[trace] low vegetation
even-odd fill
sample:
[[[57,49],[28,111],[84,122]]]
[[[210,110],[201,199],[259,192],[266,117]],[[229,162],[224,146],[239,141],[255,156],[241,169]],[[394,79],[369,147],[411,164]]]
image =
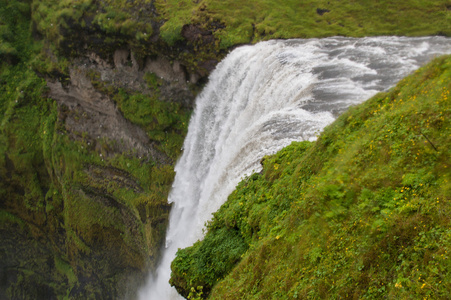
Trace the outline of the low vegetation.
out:
[[[320,0],[296,1],[292,0],[282,1],[247,1],[229,0],[225,1],[207,0],[194,1],[190,0],[141,0],[131,3],[124,0],[108,1],[50,1],[34,0],[32,6],[35,28],[63,53],[67,55],[74,55],[88,49],[107,54],[119,47],[129,47],[141,55],[164,51],[170,57],[181,61],[191,71],[206,75],[211,68],[205,65],[210,61],[218,61],[226,54],[226,50],[237,45],[279,38],[315,38],[340,35],[357,37],[383,35],[406,35],[410,36],[431,35],[450,35],[451,5],[448,0],[420,1],[413,0],[396,2],[386,0],[374,2],[368,1],[347,1],[343,2]]]
[[[381,93],[361,105],[352,108],[324,130],[316,142],[295,142],[275,155],[265,158],[263,171],[242,181],[210,222],[205,239],[188,248],[179,250],[172,266],[173,274],[170,282],[185,296],[193,299],[197,297],[213,299],[290,299],[362,298],[366,299],[397,298],[445,299],[451,291],[450,253],[451,137],[451,56],[437,59],[405,79],[387,93]]]
[[[450,19],[450,3],[446,1],[405,1],[401,2],[383,1],[372,2],[366,1],[347,1],[343,2],[320,0],[296,1],[292,0],[284,1],[240,1],[236,0],[220,1],[209,0],[197,1],[157,0],[155,5],[167,21],[161,28],[161,37],[169,43],[180,40],[182,28],[185,24],[199,24],[213,30],[221,48],[226,48],[234,45],[278,38],[305,38],[322,37],[339,35],[360,37],[374,35],[430,35],[439,34],[450,35],[449,23]]]

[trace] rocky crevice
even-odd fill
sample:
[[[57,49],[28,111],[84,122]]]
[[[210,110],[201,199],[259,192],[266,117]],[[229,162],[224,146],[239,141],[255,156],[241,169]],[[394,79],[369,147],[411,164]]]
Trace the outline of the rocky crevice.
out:
[[[117,50],[114,55],[114,67],[94,53],[75,59],[69,70],[69,78],[64,82],[57,80],[48,79],[47,84],[50,90],[49,97],[57,101],[59,109],[59,118],[64,124],[65,129],[73,140],[79,140],[81,136],[89,140],[90,147],[100,152],[99,139],[105,139],[110,141],[110,150],[105,154],[124,153],[131,153],[138,157],[148,157],[158,163],[169,163],[170,159],[163,153],[157,150],[155,141],[151,141],[143,129],[127,120],[120,111],[110,95],[102,92],[93,85],[90,75],[94,73],[98,75],[98,79],[103,85],[114,87],[113,93],[119,88],[148,95],[150,91],[143,76],[149,73],[155,74],[163,83],[159,88],[160,100],[179,103],[184,107],[192,108],[195,95],[189,87],[198,82],[199,76],[187,74],[183,66],[177,61],[172,63],[164,57],[147,58],[141,67],[130,50]]]

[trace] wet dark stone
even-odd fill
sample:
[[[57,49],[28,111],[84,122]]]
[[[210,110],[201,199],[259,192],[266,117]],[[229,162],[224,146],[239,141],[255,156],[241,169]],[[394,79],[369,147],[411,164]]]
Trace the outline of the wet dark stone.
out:
[[[317,8],[316,10],[317,14],[321,16],[325,13],[330,12],[330,10],[326,9]]]

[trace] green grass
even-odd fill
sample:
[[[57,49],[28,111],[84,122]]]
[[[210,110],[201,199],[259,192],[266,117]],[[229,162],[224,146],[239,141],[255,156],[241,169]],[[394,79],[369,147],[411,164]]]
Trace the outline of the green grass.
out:
[[[60,41],[63,37],[57,28],[72,26],[76,24],[83,28],[95,25],[107,34],[119,35],[131,37],[147,42],[154,32],[150,21],[164,20],[160,30],[160,36],[169,46],[183,40],[180,29],[187,24],[195,24],[207,29],[212,29],[221,47],[225,48],[238,44],[277,38],[290,38],[299,37],[303,38],[339,35],[352,36],[385,35],[420,35],[441,34],[450,35],[449,23],[451,16],[448,8],[451,3],[447,0],[421,1],[363,1],[349,0],[342,2],[319,0],[297,1],[293,0],[281,1],[270,0],[248,1],[228,0],[224,1],[206,0],[198,1],[156,0],[154,4],[159,17],[152,14],[151,1],[141,0],[132,4],[122,0],[108,1],[97,3],[90,0],[76,1],[33,1],[33,19],[37,25],[37,29],[46,35],[49,40]]]
[[[445,299],[451,291],[451,260],[449,255],[451,238],[450,210],[451,180],[451,100],[451,56],[437,59],[411,76],[404,79],[391,91],[377,95],[363,104],[350,109],[324,130],[316,142],[296,142],[274,155],[265,159],[262,174],[255,174],[241,182],[226,202],[214,216],[204,240],[187,249],[179,250],[172,266],[173,274],[171,280],[185,296],[194,288],[202,287],[203,297],[210,295],[209,299],[317,299],[340,298],[379,299],[386,297],[396,299]],[[213,253],[216,258],[229,254],[233,259],[216,260],[198,253]],[[220,239],[224,231],[240,237],[233,239]],[[201,268],[210,263],[206,272]],[[223,266],[225,262],[227,271],[225,276]]]
[[[150,2],[144,0],[132,5],[124,1],[106,1],[100,5],[91,0],[76,1],[68,0],[63,1],[33,1],[33,13],[34,11],[33,19],[36,23],[38,30],[46,34],[47,39],[59,41],[62,37],[61,27],[67,28],[73,24],[78,24],[82,29],[88,26],[86,22],[92,22],[107,34],[111,34],[128,35],[132,37],[139,33],[143,34],[142,39],[146,40],[151,37],[153,28],[150,23],[151,17],[145,12],[149,8]]]
[[[429,1],[376,1],[343,1],[339,2],[321,0],[297,1],[292,0],[284,1],[267,0],[263,1],[242,1],[234,0],[220,1],[206,0],[197,2],[193,1],[157,0],[155,5],[162,13],[162,17],[167,20],[161,29],[161,37],[170,44],[181,39],[180,33],[184,24],[199,24],[203,27],[212,27],[214,23],[222,23],[224,27],[213,32],[220,42],[221,48],[227,48],[233,45],[277,38],[307,38],[340,35],[356,37],[378,35],[414,35],[451,34],[449,27],[451,12],[447,8],[450,4],[447,0]],[[317,13],[317,9],[325,11],[322,15]]]
[[[370,1],[357,0],[336,1],[316,0],[300,1],[290,0],[284,1],[268,0],[248,1],[228,0],[224,1],[210,0],[193,1],[189,0],[142,0],[131,3],[124,0],[112,0],[97,2],[91,0],[75,1],[71,0],[59,1],[33,1],[31,9],[36,28],[55,49],[63,56],[80,55],[84,50],[94,51],[106,58],[118,48],[131,48],[140,58],[162,53],[172,59],[178,60],[191,72],[196,72],[204,76],[207,72],[202,64],[211,60],[219,61],[226,54],[226,50],[237,45],[279,38],[315,38],[331,36],[349,36],[356,37],[386,35],[405,35],[409,36],[440,35],[450,36],[451,13],[449,0],[420,1],[416,0],[400,1]],[[181,33],[185,25],[193,25],[208,37],[196,35],[187,40]],[[4,42],[0,51],[14,54],[14,49]]]

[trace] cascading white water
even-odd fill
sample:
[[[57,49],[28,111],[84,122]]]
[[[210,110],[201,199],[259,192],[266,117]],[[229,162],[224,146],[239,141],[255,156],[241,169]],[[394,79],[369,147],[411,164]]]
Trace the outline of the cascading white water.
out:
[[[225,201],[242,177],[260,169],[260,161],[263,156],[274,153],[295,140],[314,140],[318,132],[334,120],[335,116],[351,105],[360,103],[380,91],[385,90],[435,55],[451,52],[451,40],[439,37],[413,38],[397,37],[360,38],[335,38],[262,42],[252,46],[242,46],[231,52],[217,67],[210,77],[206,87],[196,100],[196,105],[184,144],[184,151],[175,168],[176,176],[168,202],[173,203],[166,240],[166,248],[156,274],[150,277],[148,284],[140,293],[140,299],[164,300],[181,298],[168,282],[170,275],[170,264],[177,250],[191,245],[203,236],[202,229],[211,216]]]

